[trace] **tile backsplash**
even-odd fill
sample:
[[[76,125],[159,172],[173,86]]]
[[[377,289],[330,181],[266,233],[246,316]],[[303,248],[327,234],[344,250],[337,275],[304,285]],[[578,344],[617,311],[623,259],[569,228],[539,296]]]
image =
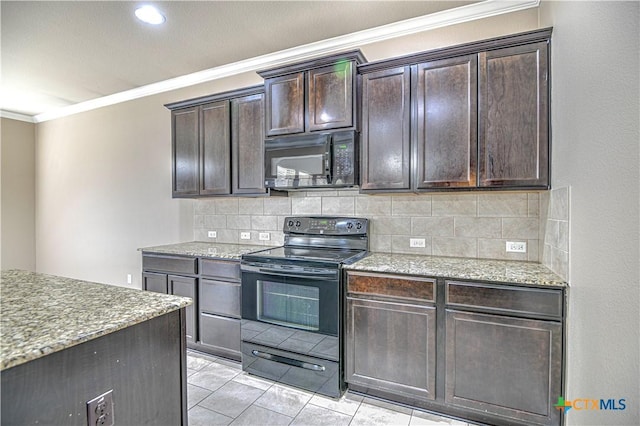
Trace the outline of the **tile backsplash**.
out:
[[[541,193],[541,220],[540,239],[543,243],[541,257],[541,262],[547,267],[563,278],[569,281],[569,254],[570,228],[569,224],[570,214],[570,187],[562,187],[547,192]]]
[[[541,229],[542,202],[548,192],[436,193],[416,195],[362,195],[356,190],[290,192],[288,197],[240,198],[221,198],[196,200],[194,207],[194,240],[269,245],[281,245],[283,241],[282,227],[285,215],[338,215],[366,217],[370,219],[370,249],[377,252],[412,253],[478,258],[512,259],[540,262],[545,234]],[[505,246],[507,241],[527,242],[527,253],[506,253]],[[425,247],[409,248],[409,238],[425,238]],[[259,241],[260,232],[268,232],[271,240]],[[250,232],[251,240],[240,240],[240,232]],[[216,231],[216,239],[208,238],[208,231]]]

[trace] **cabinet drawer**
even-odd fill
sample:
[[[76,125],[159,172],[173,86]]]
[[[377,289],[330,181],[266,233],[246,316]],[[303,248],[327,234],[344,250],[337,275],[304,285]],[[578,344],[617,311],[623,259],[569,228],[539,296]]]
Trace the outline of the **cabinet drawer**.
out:
[[[200,280],[200,295],[199,300],[200,306],[200,310],[204,312],[239,318],[241,314],[240,307],[240,283],[234,283],[204,279]]]
[[[480,308],[486,310],[500,312],[508,312],[514,314],[561,318],[563,311],[563,302],[562,291],[549,289],[531,288],[503,285],[496,285],[466,282],[446,281],[446,302],[448,306]]]
[[[435,300],[435,286],[436,280],[427,278],[390,275],[371,274],[358,272],[358,273],[348,272],[347,288],[349,293],[361,293],[371,295],[377,295],[391,297],[395,297],[433,301]]]
[[[169,256],[159,256],[143,255],[143,270],[152,270],[178,274],[197,274],[197,258],[192,258]]]
[[[225,261],[206,259],[200,259],[200,267],[201,275],[224,279],[235,280],[240,280],[240,263],[237,261]]]
[[[214,353],[239,360],[241,352],[241,340],[240,333],[241,327],[239,319],[234,319],[201,313],[200,316],[200,343]]]

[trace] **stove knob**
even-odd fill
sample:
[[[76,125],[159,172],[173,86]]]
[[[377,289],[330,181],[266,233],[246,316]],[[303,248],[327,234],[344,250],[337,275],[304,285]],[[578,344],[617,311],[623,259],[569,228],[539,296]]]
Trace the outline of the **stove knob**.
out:
[[[299,220],[295,222],[295,226],[298,227],[302,226],[301,225],[301,223]]]
[[[362,224],[361,222],[357,222],[356,227],[358,230],[362,229]]]
[[[352,222],[348,222],[347,225],[347,229],[351,230],[353,228],[353,224]]]
[[[287,227],[292,227],[294,224],[293,220],[289,220],[287,224],[289,226]]]

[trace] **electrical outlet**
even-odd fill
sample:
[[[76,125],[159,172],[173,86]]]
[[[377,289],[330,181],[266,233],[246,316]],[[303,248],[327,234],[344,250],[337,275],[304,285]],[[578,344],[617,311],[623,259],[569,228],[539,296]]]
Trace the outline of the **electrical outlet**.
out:
[[[270,233],[268,232],[262,232],[260,233],[259,234],[259,240],[266,241],[270,240]]]
[[[208,237],[211,238],[217,238],[217,231],[208,231]]]
[[[127,274],[127,282],[128,284],[132,284],[132,276],[131,274]]]
[[[527,243],[525,242],[515,242],[507,241],[506,244],[506,252],[511,252],[526,253],[527,251]]]
[[[240,235],[240,239],[244,240],[248,240],[252,237],[251,236],[250,232],[241,232]]]
[[[87,422],[88,426],[112,426],[115,424],[114,417],[113,390],[109,390],[103,394],[87,402]]]
[[[423,238],[410,238],[409,245],[410,247],[415,248],[424,248],[425,246],[425,239]]]

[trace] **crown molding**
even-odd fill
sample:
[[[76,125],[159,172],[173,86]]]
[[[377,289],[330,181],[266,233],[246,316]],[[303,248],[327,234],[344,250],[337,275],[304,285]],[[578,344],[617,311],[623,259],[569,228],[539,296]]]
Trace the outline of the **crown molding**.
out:
[[[346,49],[359,47],[363,45],[434,29],[519,11],[539,6],[540,0],[517,0],[509,1],[488,0],[393,23],[284,50],[232,63],[148,85],[49,111],[34,116],[32,121],[38,123],[63,117],[111,105],[190,86],[246,72],[261,70],[336,52]]]
[[[35,118],[35,117],[19,113],[17,113],[10,111],[0,110],[0,117],[10,119],[27,122],[32,123],[36,123]]]

